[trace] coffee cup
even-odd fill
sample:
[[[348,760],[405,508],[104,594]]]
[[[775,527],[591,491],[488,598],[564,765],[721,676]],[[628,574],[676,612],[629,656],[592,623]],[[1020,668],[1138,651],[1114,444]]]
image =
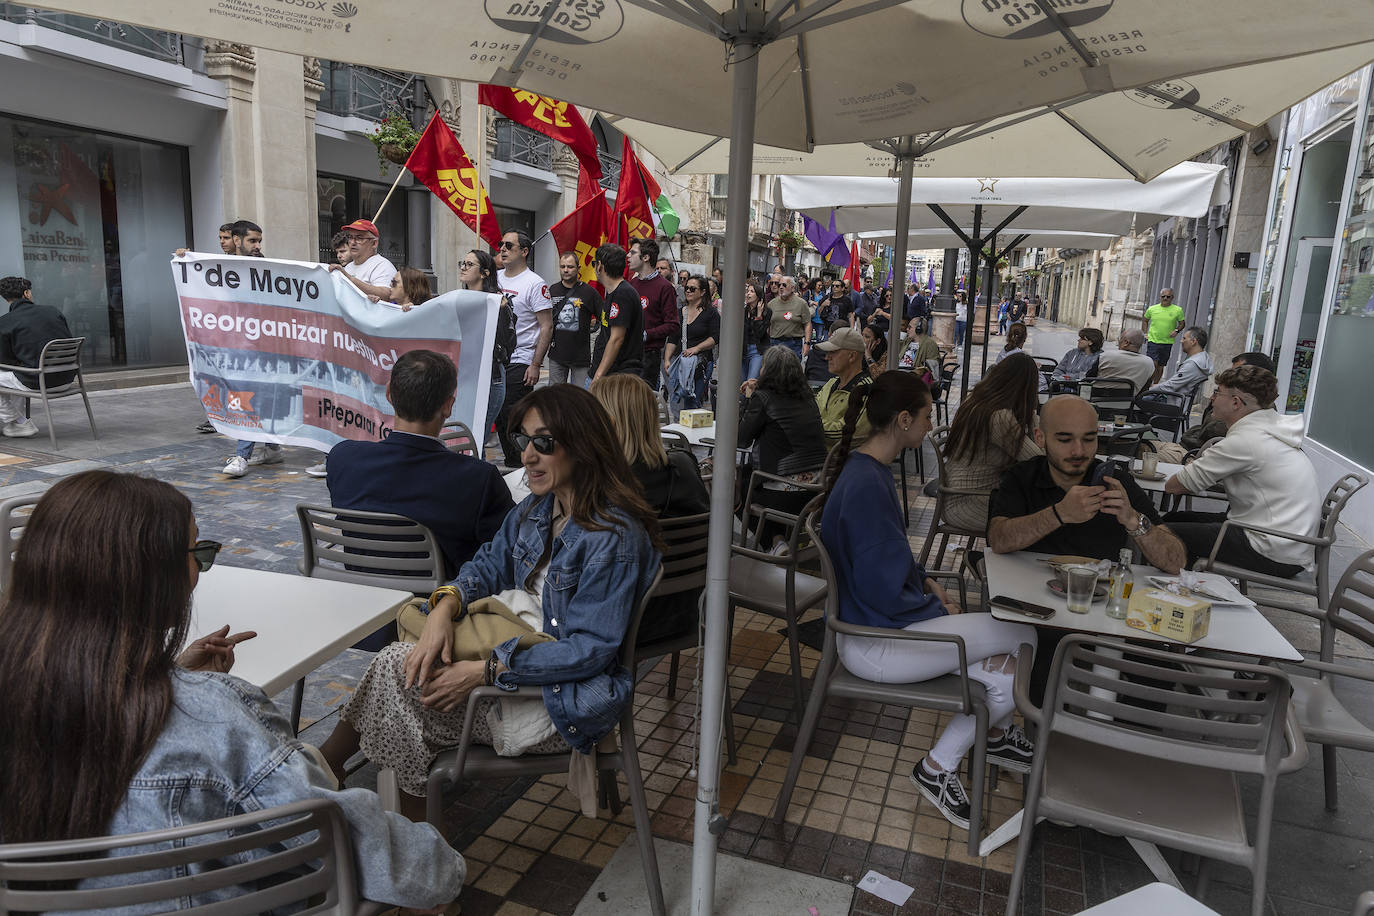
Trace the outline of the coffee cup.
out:
[[[1144,477],[1154,477],[1158,471],[1158,453],[1152,449],[1144,451],[1141,457],[1141,472]]]

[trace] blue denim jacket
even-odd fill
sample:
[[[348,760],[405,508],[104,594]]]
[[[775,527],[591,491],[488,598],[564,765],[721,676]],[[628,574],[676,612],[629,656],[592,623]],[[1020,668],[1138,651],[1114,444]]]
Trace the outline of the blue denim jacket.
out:
[[[383,810],[377,794],[365,789],[330,790],[332,780],[292,735],[287,721],[261,690],[229,674],[178,672],[174,676],[174,702],[163,729],[130,784],[127,797],[110,824],[109,834],[120,835],[192,824],[255,811],[309,798],[329,798],[340,806],[351,831],[362,898],[416,908],[428,908],[457,898],[465,876],[465,861],[431,825],[413,823],[401,815]],[[229,892],[181,899],[179,908],[205,904],[233,894]],[[118,885],[118,877],[90,882],[90,886]],[[145,910],[125,909],[120,912],[154,912],[163,908],[157,904]]]
[[[611,530],[587,531],[570,518],[552,544],[542,596],[543,631],[557,638],[517,652],[515,638],[496,648],[497,657],[509,668],[498,677],[497,685],[510,690],[519,685],[542,685],[544,704],[555,726],[572,747],[586,754],[613,728],[633,692],[632,674],[617,661],[632,612],[656,575],[660,558],[642,527],[621,515]],[[554,496],[529,496],[509,514],[493,540],[483,545],[453,581],[466,603],[524,585],[544,555],[551,528]]]

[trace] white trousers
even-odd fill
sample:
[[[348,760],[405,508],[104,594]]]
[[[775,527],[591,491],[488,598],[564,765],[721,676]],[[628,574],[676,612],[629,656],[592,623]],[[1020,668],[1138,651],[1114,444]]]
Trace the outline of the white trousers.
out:
[[[985,612],[942,616],[909,625],[907,631],[960,635],[964,641],[968,676],[985,687],[990,727],[1003,728],[1010,724],[1014,708],[1013,687],[1016,655],[1022,643],[1036,644],[1036,633],[1032,626],[997,620]],[[953,643],[923,643],[894,639],[838,636],[839,660],[852,675],[879,683],[914,683],[957,672],[959,655]],[[956,713],[928,755],[941,770],[954,771],[975,741],[975,717]],[[988,665],[988,659],[1003,655],[1014,657],[1009,663]]]
[[[12,395],[0,395],[0,423],[9,423],[24,421],[24,398]],[[6,370],[0,370],[0,387],[25,389],[29,386],[24,385],[12,371]]]

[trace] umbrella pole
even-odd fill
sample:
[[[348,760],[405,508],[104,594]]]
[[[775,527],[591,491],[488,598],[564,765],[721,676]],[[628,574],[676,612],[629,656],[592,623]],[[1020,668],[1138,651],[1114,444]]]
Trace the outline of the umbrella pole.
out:
[[[994,280],[997,255],[995,237],[992,242],[993,250],[987,261],[985,280],[987,295],[988,306],[985,312],[984,332],[985,342],[982,356],[981,375],[986,375],[990,335],[990,323],[992,310],[991,299]]]
[[[968,318],[965,337],[961,387],[961,399],[967,396],[972,355],[972,340],[976,317],[979,260],[983,241],[981,237],[982,209],[981,204],[975,206],[973,231],[969,246],[969,287],[966,291]],[[985,305],[984,347],[986,352],[988,341],[986,323],[987,309]]]
[[[719,812],[720,755],[729,635],[729,572],[732,546],[741,361],[743,346],[743,294],[748,268],[749,180],[752,170],[760,40],[752,30],[738,36],[733,47],[732,119],[726,231],[726,252],[721,329],[715,457],[712,486],[701,691],[702,710],[693,841],[692,916],[710,916],[714,911],[717,839],[726,824]],[[742,28],[762,26],[762,5],[755,0],[742,0],[739,10]]]
[[[892,264],[893,285],[887,361],[887,369],[897,369],[901,355],[899,349],[901,328],[905,319],[904,305],[907,249],[909,232],[914,162],[914,138],[907,136],[899,141],[897,158],[899,177],[896,235]],[[916,367],[918,374],[921,367]]]

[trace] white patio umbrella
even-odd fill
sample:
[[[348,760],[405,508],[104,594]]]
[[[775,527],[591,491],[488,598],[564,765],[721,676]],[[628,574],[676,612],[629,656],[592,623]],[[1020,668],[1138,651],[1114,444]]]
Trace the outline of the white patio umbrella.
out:
[[[1018,227],[1003,234],[1021,239],[1016,247],[1053,248],[1070,248],[1086,250],[1106,250],[1118,236],[1114,234],[1022,228]],[[966,238],[972,235],[973,230],[971,224],[960,227],[960,235],[949,229],[919,229],[908,232],[907,241],[910,250],[962,248],[966,245]],[[897,240],[892,230],[857,232],[858,240],[891,245]]]
[[[460,0],[442,7],[427,0],[319,0],[233,4],[215,0],[43,0],[42,7],[323,58],[512,85],[592,107],[732,138],[729,173],[734,188],[743,187],[751,171],[754,141],[803,150],[818,144],[910,136],[1098,93],[1126,89],[1242,64],[1264,62],[1374,41],[1369,0],[1329,0],[1299,8],[1287,0],[1046,0],[779,0],[771,6],[760,0],[482,0]],[[727,460],[717,468],[713,489],[706,611],[702,738],[695,825],[692,914],[704,916],[713,910],[716,841],[725,821],[719,814],[719,749],[725,678],[735,465]],[[742,289],[747,265],[749,198],[735,193],[727,207],[727,288]],[[743,314],[733,309],[722,327],[720,385],[727,393],[738,386]],[[734,454],[739,406],[727,396],[717,415],[717,449]],[[824,45],[812,40],[824,29]]]

